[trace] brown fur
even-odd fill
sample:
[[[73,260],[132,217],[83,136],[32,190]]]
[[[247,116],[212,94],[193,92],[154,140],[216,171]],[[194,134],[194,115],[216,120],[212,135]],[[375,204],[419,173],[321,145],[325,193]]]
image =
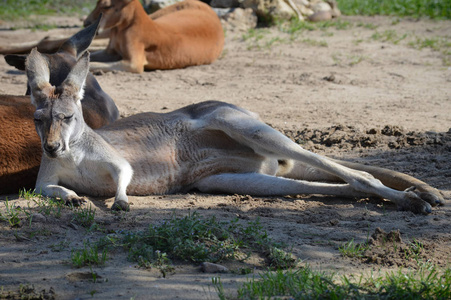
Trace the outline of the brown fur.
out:
[[[195,0],[188,0],[168,7],[156,12],[150,18],[146,13],[138,0],[99,0],[96,7],[86,20],[84,24],[88,24],[102,13],[103,15],[99,31],[109,30],[110,41],[107,49],[99,52],[91,53],[91,70],[101,70],[106,71],[119,70],[140,73],[146,70],[183,68],[188,66],[212,63],[217,59],[222,51],[224,43],[224,36],[222,27],[219,19],[215,12],[205,3]]]
[[[33,115],[35,108],[31,105],[29,96],[20,96],[0,95],[0,124],[2,124],[2,130],[0,130],[0,153],[1,157],[0,168],[0,185],[1,193],[17,193],[21,187],[31,188],[34,187],[42,154],[40,140],[36,132],[33,120]]]

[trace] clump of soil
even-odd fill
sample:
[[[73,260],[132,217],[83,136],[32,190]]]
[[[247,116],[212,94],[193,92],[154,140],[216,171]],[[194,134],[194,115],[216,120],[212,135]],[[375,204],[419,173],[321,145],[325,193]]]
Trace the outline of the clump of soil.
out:
[[[424,242],[413,241],[408,243],[403,242],[399,229],[386,232],[380,228],[378,226],[366,244],[367,250],[364,251],[362,258],[368,263],[386,266],[406,267],[410,267],[414,268],[418,267],[419,261],[427,261],[430,256],[433,256],[434,249],[432,245]]]
[[[21,285],[17,291],[0,291],[0,299],[9,299],[13,300],[17,299],[40,300],[51,300],[56,299],[54,290],[51,288],[47,291],[44,289],[40,291],[37,291],[34,286],[30,285]]]
[[[382,128],[371,128],[364,131],[360,130],[353,126],[335,125],[324,129],[314,129],[306,128],[302,130],[278,129],[294,141],[309,150],[320,149],[333,146],[339,149],[372,148],[381,148],[398,149],[413,146],[424,146],[445,145],[451,150],[451,129],[447,132],[442,133],[432,132],[422,132],[408,131],[399,126],[386,125]]]

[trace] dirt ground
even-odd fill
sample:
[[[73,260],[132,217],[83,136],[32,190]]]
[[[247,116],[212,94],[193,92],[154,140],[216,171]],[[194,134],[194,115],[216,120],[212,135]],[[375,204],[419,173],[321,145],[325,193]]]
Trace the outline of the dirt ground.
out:
[[[167,299],[217,299],[217,294],[211,284],[211,278],[219,275],[202,273],[196,264],[177,263],[175,273],[163,278],[157,270],[145,270],[128,261],[125,253],[119,251],[112,254],[104,267],[94,267],[99,279],[93,283],[89,267],[75,269],[68,264],[71,249],[82,247],[84,238],[94,241],[110,230],[138,230],[160,222],[175,213],[182,217],[195,210],[203,217],[215,216],[223,221],[237,217],[243,220],[259,219],[273,240],[291,245],[294,256],[315,268],[346,274],[356,274],[417,267],[414,261],[402,255],[398,248],[374,247],[365,260],[347,258],[340,255],[338,247],[348,241],[363,242],[374,234],[373,244],[378,245],[382,235],[395,235],[392,242],[402,247],[415,240],[424,244],[420,257],[444,268],[450,264],[451,232],[451,72],[447,55],[429,48],[417,49],[409,46],[409,41],[432,38],[451,41],[451,21],[398,20],[388,17],[344,17],[340,20],[351,24],[345,29],[329,28],[324,30],[304,31],[294,41],[276,28],[264,30],[261,39],[250,38],[242,32],[227,31],[225,48],[220,59],[209,65],[176,70],[147,72],[139,75],[119,72],[95,75],[102,88],[114,98],[123,117],[146,111],[165,112],[190,104],[212,99],[226,101],[256,112],[269,124],[282,131],[309,150],[332,157],[385,167],[410,174],[442,190],[447,201],[445,206],[436,208],[427,216],[398,211],[390,202],[374,199],[355,199],[300,195],[296,197],[252,197],[241,195],[180,194],[159,196],[131,197],[131,212],[124,216],[115,216],[109,212],[114,199],[91,199],[90,203],[96,210],[96,221],[105,231],[88,231],[80,226],[73,226],[69,216],[64,215],[59,219],[49,216],[13,229],[5,222],[0,222],[0,286],[6,291],[17,291],[20,285],[33,285],[35,291],[60,299]],[[26,77],[0,60],[0,93],[22,95],[25,91]],[[46,35],[71,34],[79,29],[72,27],[44,32],[27,30],[0,30],[0,44],[37,39]],[[220,275],[226,292],[233,292],[246,276],[229,273]],[[392,39],[373,38],[391,31],[406,38],[396,43]],[[28,201],[9,194],[8,199],[17,206],[26,207]],[[257,273],[266,268],[257,260],[250,263]],[[4,211],[5,194],[0,199],[0,209]],[[234,264],[224,262],[232,270]],[[80,20],[73,20],[73,24],[81,24]],[[67,245],[55,251],[57,245]]]

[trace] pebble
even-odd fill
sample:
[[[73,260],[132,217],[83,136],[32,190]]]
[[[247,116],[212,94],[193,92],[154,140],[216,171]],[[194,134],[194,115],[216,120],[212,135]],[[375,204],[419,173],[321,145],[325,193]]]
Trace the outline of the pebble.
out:
[[[46,222],[46,220],[45,216],[40,213],[34,213],[32,216],[32,222],[33,222],[39,223]]]
[[[229,272],[228,268],[227,268],[224,266],[217,264],[207,262],[203,262],[201,265],[201,270],[205,273],[225,273]]]

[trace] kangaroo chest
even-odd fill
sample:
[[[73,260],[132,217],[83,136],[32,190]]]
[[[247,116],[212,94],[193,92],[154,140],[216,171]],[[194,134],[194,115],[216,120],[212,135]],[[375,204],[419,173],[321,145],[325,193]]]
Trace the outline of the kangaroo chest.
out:
[[[97,160],[93,157],[88,155],[81,156],[71,156],[70,158],[66,158],[59,161],[60,167],[58,171],[59,184],[70,188],[78,193],[82,193],[94,196],[113,196],[116,191],[116,185],[107,166],[104,162]]]

